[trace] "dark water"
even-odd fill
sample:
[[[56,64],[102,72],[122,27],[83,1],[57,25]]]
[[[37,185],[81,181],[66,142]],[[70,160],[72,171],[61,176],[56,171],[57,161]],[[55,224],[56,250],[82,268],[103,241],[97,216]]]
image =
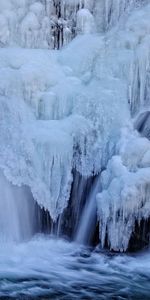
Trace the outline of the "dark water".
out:
[[[62,240],[49,239],[45,237],[38,237],[31,241],[17,245],[13,244],[4,244],[0,245],[0,299],[43,299],[62,299],[67,300],[82,299],[86,300],[91,299],[150,299],[150,254],[147,252],[134,256],[121,255],[109,256],[101,253],[91,253],[88,249],[82,248],[75,244],[66,242]]]

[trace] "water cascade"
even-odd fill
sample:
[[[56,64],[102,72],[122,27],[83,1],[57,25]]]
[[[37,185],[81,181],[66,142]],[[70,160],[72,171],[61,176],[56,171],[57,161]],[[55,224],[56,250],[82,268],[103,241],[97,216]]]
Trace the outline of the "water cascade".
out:
[[[5,177],[1,171],[0,178],[0,242],[8,242],[12,241],[19,242],[23,240],[27,240],[31,238],[36,231],[38,222],[35,218],[36,207],[34,201],[30,192],[27,187],[21,187],[13,186]]]
[[[90,244],[93,237],[96,226],[97,220],[97,212],[96,199],[96,195],[98,194],[100,187],[100,175],[96,177],[94,182],[91,187],[92,187],[86,200],[86,203],[82,213],[81,218],[79,224],[78,230],[76,236],[76,241],[81,244]]]

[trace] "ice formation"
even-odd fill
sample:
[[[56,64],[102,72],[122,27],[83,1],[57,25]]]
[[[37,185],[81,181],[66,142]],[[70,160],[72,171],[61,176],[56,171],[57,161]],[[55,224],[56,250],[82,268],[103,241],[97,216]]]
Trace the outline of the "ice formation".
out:
[[[149,21],[150,11],[150,6],[147,1],[133,0],[82,1],[77,0],[51,1],[10,0],[1,2],[0,11],[0,127],[0,167],[9,181],[18,186],[25,185],[30,188],[34,197],[40,206],[50,211],[51,218],[56,221],[58,217],[67,207],[73,178],[72,174],[73,168],[83,176],[87,177],[98,174],[105,168],[101,182],[102,192],[97,196],[98,208],[98,216],[100,223],[100,238],[103,245],[107,233],[111,249],[126,250],[136,220],[143,218],[148,218],[150,213],[148,196],[149,164],[149,141],[137,134],[132,125],[134,115],[148,109],[150,102],[150,25]],[[53,51],[47,48],[59,49],[65,46],[61,51]],[[120,128],[125,128],[122,134]]]
[[[124,251],[128,248],[128,244],[135,225],[135,220],[139,222],[143,219],[148,219],[150,215],[149,200],[150,161],[149,150],[150,144],[148,140],[139,136],[133,129],[132,126],[123,131],[122,136],[116,148],[116,155],[111,158],[107,167],[102,176],[101,183],[102,192],[97,196],[98,208],[98,213],[100,224],[100,235],[102,246],[104,246],[106,237],[107,235],[108,243],[111,249]],[[149,104],[149,76],[150,56],[149,45],[150,29],[148,20],[150,13],[150,5],[138,10],[132,15],[128,19],[126,23],[126,30],[122,39],[120,33],[119,34],[118,44],[122,46],[130,51],[133,51],[133,59],[132,59],[128,69],[130,71],[128,75],[128,88],[129,102],[132,115],[139,112],[139,111],[148,110]],[[143,124],[143,134],[148,138],[149,126],[148,128],[148,122]],[[140,126],[142,120],[141,116],[137,123],[137,129],[142,129]]]
[[[67,44],[79,33],[89,33],[99,31],[104,31],[112,27],[124,12],[130,7],[132,7],[140,2],[140,0],[116,0],[108,0],[104,1],[88,0],[20,0],[2,0],[0,8],[0,44],[2,47],[9,46],[19,46],[27,48],[47,48],[58,49]]]
[[[121,139],[118,146],[119,148],[118,154],[112,157],[108,164],[106,171],[104,171],[101,179],[102,191],[101,193],[97,195],[98,208],[98,212],[100,223],[100,234],[102,246],[104,246],[105,242],[106,234],[110,248],[114,250],[118,250],[125,251],[128,247],[128,245],[132,232],[134,232],[135,221],[138,221],[139,225],[142,219],[148,219],[150,215],[150,184],[149,186],[150,178],[150,143],[146,138],[142,138],[130,128],[123,131]]]

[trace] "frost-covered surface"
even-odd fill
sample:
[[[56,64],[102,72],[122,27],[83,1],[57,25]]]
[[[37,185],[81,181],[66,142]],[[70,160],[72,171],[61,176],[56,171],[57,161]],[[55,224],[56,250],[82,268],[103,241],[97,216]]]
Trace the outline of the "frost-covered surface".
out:
[[[124,127],[131,123],[130,110],[133,115],[143,109],[148,109],[150,102],[149,94],[150,58],[150,5],[146,5],[146,1],[85,1],[64,1],[61,6],[61,15],[68,15],[68,20],[73,20],[75,15],[76,33],[66,40],[65,45],[78,33],[77,37],[66,47],[60,51],[50,51],[42,48],[60,48],[54,46],[55,41],[60,43],[61,37],[54,34],[51,30],[56,29],[59,19],[56,23],[55,15],[60,6],[48,1],[3,1],[0,8],[0,39],[1,43],[0,56],[0,165],[8,179],[18,186],[24,184],[29,186],[35,198],[39,204],[49,211],[54,221],[62,213],[68,202],[72,180],[72,170],[76,169],[82,175],[87,177],[98,173],[107,166],[108,160],[116,153],[118,158],[113,157],[108,165],[106,173],[110,180],[103,185],[106,202],[105,206],[102,195],[98,207],[100,220],[103,224],[100,234],[104,242],[107,222],[110,226],[110,246],[114,249],[126,249],[130,235],[134,225],[135,218],[140,219],[141,209],[141,194],[139,194],[135,209],[135,197],[132,202],[133,209],[136,213],[131,220],[132,211],[127,210],[128,192],[124,192],[123,201],[119,196],[108,198],[110,183],[116,177],[118,187],[116,194],[121,193],[126,183],[127,174],[131,175],[133,184],[140,190],[141,182],[143,180],[142,190],[146,185],[146,175],[149,179],[149,158],[147,153],[144,161],[145,165],[139,165],[135,158],[142,154],[132,154],[132,151],[123,151],[122,144],[130,144],[132,139],[135,141],[135,147],[141,151],[149,146],[149,142],[128,131],[125,141],[115,148],[120,138],[120,128]],[[112,209],[113,203],[122,209],[125,219],[129,219],[129,226],[125,226],[126,222],[122,218],[117,224],[112,217],[112,222],[108,222]],[[102,20],[104,30],[111,29],[103,35],[95,34],[96,30],[100,31],[97,16]],[[123,172],[121,184],[116,172]],[[114,28],[113,25],[119,18],[119,23]],[[123,238],[119,232],[118,228],[124,232]],[[50,25],[52,15],[54,24]],[[22,49],[24,48],[40,48],[42,49]],[[68,33],[69,27],[65,27]]]

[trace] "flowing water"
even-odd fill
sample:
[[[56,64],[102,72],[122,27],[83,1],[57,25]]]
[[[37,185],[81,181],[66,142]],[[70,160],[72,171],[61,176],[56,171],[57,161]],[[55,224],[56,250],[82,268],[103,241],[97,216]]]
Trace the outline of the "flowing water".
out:
[[[150,255],[148,252],[134,256],[122,255],[109,255],[99,252],[91,252],[90,249],[82,247],[74,243],[70,243],[66,241],[42,236],[38,236],[28,242],[19,244],[9,243],[0,245],[0,299],[60,299],[68,300],[79,299],[131,299],[150,299]]]
[[[100,176],[99,176],[94,180],[96,181],[92,184],[92,188],[87,200],[81,217],[81,221],[79,223],[79,227],[77,231],[76,240],[78,243],[83,244],[90,244],[92,238],[96,227],[97,217],[96,197],[96,196],[99,191],[100,187]]]
[[[32,195],[29,189],[25,186],[19,187],[13,185],[6,179],[4,175],[0,171],[0,243],[4,243],[10,241],[15,241],[17,242],[31,238],[36,231],[37,227],[38,220],[35,219],[36,207]]]

